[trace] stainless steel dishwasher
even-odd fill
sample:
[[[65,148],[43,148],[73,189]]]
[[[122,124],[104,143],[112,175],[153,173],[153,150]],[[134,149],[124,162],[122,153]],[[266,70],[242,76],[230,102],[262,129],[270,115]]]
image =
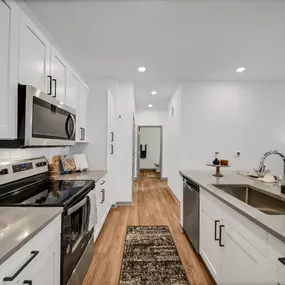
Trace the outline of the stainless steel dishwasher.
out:
[[[197,253],[199,253],[199,195],[200,189],[199,185],[198,185],[184,177],[183,182],[183,227],[184,231],[188,237],[191,242]]]

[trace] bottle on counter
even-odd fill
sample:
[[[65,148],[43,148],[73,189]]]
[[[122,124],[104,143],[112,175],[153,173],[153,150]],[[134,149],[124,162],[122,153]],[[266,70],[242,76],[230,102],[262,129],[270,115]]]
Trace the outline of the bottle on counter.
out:
[[[219,156],[219,152],[215,152],[215,159],[213,160],[213,164],[216,165],[220,165],[220,162],[218,158]]]

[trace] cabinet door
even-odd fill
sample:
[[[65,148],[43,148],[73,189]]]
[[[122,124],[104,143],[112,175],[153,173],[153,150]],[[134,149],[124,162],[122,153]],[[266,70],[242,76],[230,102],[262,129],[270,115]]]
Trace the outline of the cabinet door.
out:
[[[78,124],[77,133],[77,141],[80,142],[86,142],[87,140],[87,107],[88,93],[89,91],[87,87],[81,83],[79,85],[78,108],[78,116],[77,120]]]
[[[17,82],[18,67],[17,63],[18,51],[17,52],[18,44],[18,26],[19,10],[17,5],[11,1],[0,1],[0,64],[0,84],[1,88],[0,99],[1,102],[0,107],[0,139],[12,139],[16,138],[16,114]]]
[[[66,104],[73,108],[77,111],[78,110],[78,106],[79,88],[79,80],[77,75],[71,70],[69,70],[67,76],[67,80],[66,99]],[[78,111],[76,114],[78,118]]]
[[[28,273],[24,276],[23,280],[23,284],[30,284],[27,282],[31,281],[33,285],[60,285],[60,236],[55,241],[43,254],[40,258],[30,269]]]
[[[66,87],[67,69],[67,65],[65,61],[54,47],[51,47],[51,52],[50,69],[50,73],[52,77],[52,96],[59,100],[60,101],[65,103],[66,97]]]
[[[31,85],[35,87],[40,89],[45,92],[48,92],[47,88],[47,84],[49,72],[50,52],[50,45],[48,41],[27,16],[22,12],[20,14],[20,24],[19,47],[19,83],[26,85]]]
[[[256,249],[227,223],[223,221],[224,226],[222,236],[222,243],[224,246],[222,250],[222,261],[221,284],[229,285],[234,284],[245,285],[268,284],[266,285],[277,284],[277,268],[271,263]]]
[[[219,233],[218,228],[219,230],[219,220],[216,220],[208,207],[211,207],[208,205],[202,208],[200,212],[200,253],[203,259],[216,282],[219,283],[220,274],[221,260],[221,249],[217,240]],[[216,233],[216,240],[215,238]]]

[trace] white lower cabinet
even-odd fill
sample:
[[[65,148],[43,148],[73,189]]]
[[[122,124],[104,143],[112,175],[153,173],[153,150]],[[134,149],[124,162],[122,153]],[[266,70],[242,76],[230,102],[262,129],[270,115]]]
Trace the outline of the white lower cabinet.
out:
[[[99,180],[96,184],[96,188],[95,189],[96,193],[97,207],[97,225],[95,226],[94,235],[94,239],[96,240],[101,230],[109,212],[111,207],[111,201],[109,185],[108,180],[109,178],[106,174],[104,177]]]
[[[263,246],[260,246],[260,242],[256,244],[249,242],[254,240],[252,236],[255,230],[256,224],[252,225],[252,232],[242,231],[241,224],[244,218],[241,214],[240,221],[237,215],[237,212],[232,209],[204,190],[200,192],[200,254],[216,282],[223,285],[272,285],[285,284],[285,273],[279,269],[266,253],[263,253]],[[257,235],[256,240],[261,239]],[[252,223],[250,220],[248,223]]]
[[[201,211],[200,214],[200,253],[212,275],[217,282],[219,281],[221,267],[221,251],[219,247],[215,238],[215,232],[217,235],[217,231],[219,223],[213,216],[215,215],[211,211],[210,206],[208,210],[205,206]],[[215,229],[216,226],[216,231]]]
[[[60,265],[61,221],[61,216],[59,216],[44,228],[40,232],[24,245],[2,264],[0,266],[0,285],[56,285],[60,285]]]
[[[28,274],[24,276],[22,284],[33,285],[56,285],[60,284],[60,276],[58,273],[60,269],[58,267],[60,264],[60,255],[58,254],[60,251],[60,238],[57,239],[43,254],[40,258],[38,262],[33,265]]]
[[[222,221],[223,229],[222,227],[221,242],[222,259],[221,268],[221,284],[231,285],[240,284],[265,284],[263,285],[277,284],[277,268],[271,263],[252,245],[246,240],[228,224],[224,221]]]

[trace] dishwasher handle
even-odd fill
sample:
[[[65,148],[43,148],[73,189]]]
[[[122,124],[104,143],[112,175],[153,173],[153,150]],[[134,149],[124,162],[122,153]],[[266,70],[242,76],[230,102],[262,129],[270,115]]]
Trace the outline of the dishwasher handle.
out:
[[[199,191],[200,189],[199,185],[196,184],[189,180],[184,178],[184,182],[186,186],[189,190],[193,190],[197,192],[201,192]]]

